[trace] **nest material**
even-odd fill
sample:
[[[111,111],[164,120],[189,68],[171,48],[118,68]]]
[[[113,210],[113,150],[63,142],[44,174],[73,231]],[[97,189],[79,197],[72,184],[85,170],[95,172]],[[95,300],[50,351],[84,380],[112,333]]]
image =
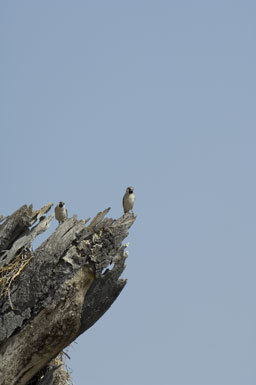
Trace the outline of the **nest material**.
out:
[[[111,306],[126,284],[126,280],[120,278],[125,268],[126,252],[122,243],[136,217],[127,214],[117,219],[105,218],[110,209],[99,212],[89,225],[85,226],[86,220],[77,220],[77,216],[68,219],[44,242],[33,253],[30,246],[35,238],[49,227],[53,214],[45,218],[32,228],[39,215],[29,207],[24,206],[11,216],[0,227],[0,301],[3,305],[4,312],[1,318],[0,339],[0,369],[3,385],[14,385],[18,383],[25,385],[68,385],[72,384],[68,371],[59,361],[60,357],[58,353],[96,322]],[[44,208],[39,212],[47,212]],[[47,204],[47,210],[52,204]]]
[[[56,366],[60,366],[56,371],[54,379],[53,385],[74,385],[74,384],[71,378],[71,369],[68,367],[67,362],[67,356],[66,354],[63,350],[62,352],[60,352],[56,358],[51,361],[51,365],[52,364]]]
[[[32,378],[30,380],[26,385],[39,385],[49,383],[49,380],[52,385],[74,385],[74,384],[71,378],[71,371],[66,362],[67,355],[63,350],[46,366],[42,369]]]
[[[25,267],[31,260],[33,257],[32,251],[27,248],[23,248],[16,256],[14,260],[10,263],[0,268],[0,298],[5,297],[7,294],[11,308],[13,309],[11,298],[11,285],[15,278],[20,275],[20,274]],[[73,385],[73,382],[71,378],[71,370],[68,366],[66,360],[67,354],[62,350],[47,366],[42,369],[29,381],[27,385],[35,385],[43,383],[46,376],[54,367],[54,376],[53,385]]]
[[[5,297],[3,296],[8,295],[9,300],[11,308],[13,309],[13,304],[12,306],[10,291],[11,293],[11,285],[14,279],[21,273],[24,268],[30,261],[33,257],[32,252],[27,248],[23,248],[16,256],[14,260],[10,263],[7,265],[1,267],[0,270],[0,298]]]

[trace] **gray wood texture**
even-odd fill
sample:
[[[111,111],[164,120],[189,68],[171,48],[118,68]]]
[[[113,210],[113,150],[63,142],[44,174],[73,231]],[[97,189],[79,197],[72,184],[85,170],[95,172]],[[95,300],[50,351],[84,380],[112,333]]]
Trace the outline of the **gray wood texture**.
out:
[[[125,268],[126,246],[122,244],[136,218],[128,213],[116,220],[105,217],[110,209],[99,212],[87,226],[88,220],[78,220],[76,215],[62,223],[33,253],[30,246],[36,236],[46,230],[50,225],[53,215],[45,216],[52,206],[51,202],[39,210],[33,211],[32,206],[23,206],[0,224],[0,268],[3,273],[19,256],[23,267],[10,279],[7,287],[1,287],[0,298],[0,385],[23,385],[27,384],[62,385],[54,380],[54,375],[59,369],[51,365],[51,360],[82,333],[94,324],[110,307],[125,286],[126,281],[120,277]],[[38,372],[45,375],[38,376]]]

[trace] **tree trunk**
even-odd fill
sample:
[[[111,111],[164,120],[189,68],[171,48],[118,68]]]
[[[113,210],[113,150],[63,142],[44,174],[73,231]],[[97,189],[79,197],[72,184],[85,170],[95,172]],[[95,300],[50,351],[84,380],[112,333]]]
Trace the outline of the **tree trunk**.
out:
[[[23,206],[12,215],[4,219],[0,227],[0,346],[0,385],[7,385],[62,385],[67,384],[63,375],[63,368],[55,357],[82,333],[94,324],[110,307],[127,282],[120,277],[125,268],[125,261],[127,254],[122,243],[135,219],[133,215],[127,214],[116,220],[104,217],[110,209],[101,212],[86,226],[87,220],[77,220],[76,216],[68,219],[62,224],[58,226],[55,232],[33,252],[31,246],[33,239],[48,228],[54,215],[45,216],[52,206],[51,202],[39,210],[33,211],[31,206]]]

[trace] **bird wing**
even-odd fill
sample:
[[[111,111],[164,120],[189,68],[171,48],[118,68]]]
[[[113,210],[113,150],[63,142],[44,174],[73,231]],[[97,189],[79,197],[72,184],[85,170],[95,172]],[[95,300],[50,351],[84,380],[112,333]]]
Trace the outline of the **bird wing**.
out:
[[[122,202],[124,208],[125,203],[126,193],[123,197]]]

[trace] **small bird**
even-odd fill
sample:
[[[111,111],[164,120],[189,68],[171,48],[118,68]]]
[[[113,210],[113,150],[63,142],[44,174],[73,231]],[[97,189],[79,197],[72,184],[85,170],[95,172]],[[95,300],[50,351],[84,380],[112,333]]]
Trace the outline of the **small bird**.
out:
[[[124,214],[128,213],[131,210],[133,214],[133,208],[135,199],[134,188],[130,186],[131,187],[127,187],[126,191],[123,197],[123,204]]]
[[[68,217],[67,208],[66,210],[65,203],[61,201],[60,201],[58,205],[55,208],[55,217],[57,221],[58,219],[59,224],[63,223]]]

